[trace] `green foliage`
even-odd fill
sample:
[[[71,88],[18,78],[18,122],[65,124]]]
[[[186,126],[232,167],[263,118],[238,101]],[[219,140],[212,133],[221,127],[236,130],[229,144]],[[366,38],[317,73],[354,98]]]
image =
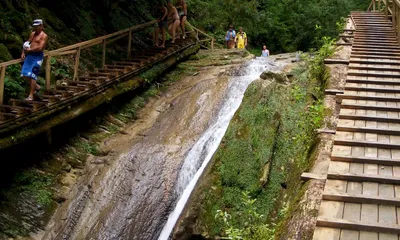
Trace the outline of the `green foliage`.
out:
[[[227,211],[217,210],[215,217],[218,221],[222,222],[224,226],[224,234],[228,237],[225,239],[238,239],[251,240],[255,239],[274,240],[275,228],[274,226],[270,227],[270,226],[264,223],[263,215],[259,213],[257,208],[255,205],[256,199],[253,199],[250,197],[248,192],[242,192],[242,202],[240,211],[236,212],[235,211],[235,215],[231,215],[226,212]],[[242,226],[236,226],[230,221],[233,219],[241,219],[243,222]]]
[[[318,51],[314,52],[312,57],[308,56],[305,66],[292,70],[293,78],[290,85],[283,85],[273,82],[266,87],[260,81],[252,83],[247,90],[241,106],[233,118],[220,147],[216,153],[214,159],[215,163],[212,170],[214,177],[212,184],[214,190],[206,190],[203,212],[200,218],[201,226],[212,236],[219,236],[224,228],[223,234],[230,239],[269,239],[268,236],[273,237],[276,225],[287,217],[290,202],[295,200],[301,186],[298,180],[299,176],[310,167],[313,161],[312,154],[315,141],[315,130],[322,124],[325,111],[322,99],[324,88],[328,80],[329,74],[323,62],[324,58],[329,56],[334,52],[333,41],[330,37],[323,37],[321,42],[322,46]],[[262,199],[262,201],[254,201],[246,200],[248,204],[243,204],[238,198],[244,190],[253,199]],[[254,219],[259,219],[260,223],[249,224],[248,215],[250,210],[260,214]],[[225,221],[216,221],[212,214],[221,209],[218,213],[218,218]],[[259,226],[259,231],[247,229]],[[285,191],[281,188],[283,184],[288,187]],[[261,234],[254,238],[255,233]],[[266,174],[264,169],[270,170]]]
[[[321,47],[317,52],[313,53],[313,57],[309,57],[305,54],[305,59],[307,60],[308,66],[310,70],[310,77],[312,80],[316,80],[321,82],[321,87],[325,88],[328,82],[329,78],[329,71],[327,71],[327,67],[325,66],[324,61],[327,57],[332,56],[335,51],[335,46],[334,48],[335,41],[336,40],[329,37],[322,37],[321,43]]]
[[[88,153],[94,155],[99,155],[100,151],[98,149],[98,145],[95,143],[91,143],[86,141],[82,141],[81,144],[82,148]]]
[[[54,182],[52,178],[44,173],[40,173],[34,170],[28,170],[23,172],[16,176],[14,183],[16,189],[20,192],[25,192],[31,194],[36,197],[38,203],[44,206],[49,206],[52,202],[52,194],[50,188]]]
[[[266,44],[269,49],[274,53],[285,52],[290,52],[298,50],[307,51],[311,48],[319,49],[320,45],[313,41],[324,36],[336,37],[338,32],[336,23],[343,17],[346,17],[352,10],[366,10],[370,1],[360,0],[339,0],[335,1],[327,0],[321,0],[317,1],[311,0],[294,1],[290,0],[253,0],[249,1],[229,0],[187,0],[189,13],[188,17],[190,22],[212,34],[216,39],[218,43],[223,44],[225,34],[228,29],[229,24],[233,24],[237,30],[241,25],[248,35],[249,43],[256,49],[258,55],[261,49],[262,45]],[[322,31],[315,31],[315,26],[320,26]]]

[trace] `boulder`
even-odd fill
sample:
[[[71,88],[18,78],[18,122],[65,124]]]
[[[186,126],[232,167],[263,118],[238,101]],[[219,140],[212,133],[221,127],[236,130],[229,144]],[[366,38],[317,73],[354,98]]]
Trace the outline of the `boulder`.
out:
[[[287,74],[281,73],[273,72],[269,70],[268,70],[264,72],[260,75],[260,77],[261,79],[266,80],[274,80],[279,83],[282,84],[286,84],[290,81],[289,80],[286,75]]]

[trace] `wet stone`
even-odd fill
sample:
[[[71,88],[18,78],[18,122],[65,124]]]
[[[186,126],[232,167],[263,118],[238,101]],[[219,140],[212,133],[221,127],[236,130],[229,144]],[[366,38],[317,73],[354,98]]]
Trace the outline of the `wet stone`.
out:
[[[59,203],[63,202],[68,199],[68,195],[69,195],[71,189],[70,188],[66,186],[62,186],[56,194],[54,198],[56,202],[57,201]]]
[[[279,83],[284,84],[288,83],[289,81],[289,80],[286,75],[282,73],[278,73],[274,72],[268,70],[268,71],[263,72],[260,76],[261,79],[266,80],[274,80]]]
[[[72,166],[71,165],[65,162],[64,162],[62,166],[62,170],[68,172],[70,172],[72,168]]]

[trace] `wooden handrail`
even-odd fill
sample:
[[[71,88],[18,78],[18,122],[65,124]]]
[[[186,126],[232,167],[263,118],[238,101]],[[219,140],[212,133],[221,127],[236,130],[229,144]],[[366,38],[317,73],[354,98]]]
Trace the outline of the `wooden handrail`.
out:
[[[135,31],[153,26],[158,21],[153,21],[146,23],[125,29],[117,32],[100,37],[83,42],[75,44],[54,50],[50,51],[45,51],[45,57],[50,56],[59,56],[68,54],[72,54],[76,53],[76,52],[79,47],[83,49],[97,45],[102,44],[104,39],[105,40],[106,40],[113,37]],[[9,61],[0,63],[0,68],[5,67],[23,62],[23,59],[19,58],[14,60]]]
[[[154,26],[157,22],[156,20],[150,22],[139,25],[122,30],[111,34],[100,37],[94,39],[79,43],[69,46],[65,47],[55,50],[51,51],[51,53],[56,52],[65,51],[75,49],[79,47],[83,47],[86,45],[88,45],[94,42],[106,40],[113,37],[132,31],[135,31]]]
[[[80,60],[80,56],[81,50],[97,45],[103,44],[102,61],[102,66],[106,65],[105,64],[106,58],[106,45],[113,42],[125,37],[128,37],[128,52],[127,56],[129,56],[131,49],[132,33],[136,31],[154,26],[157,21],[156,20],[149,22],[135,26],[122,30],[100,37],[79,43],[64,47],[54,50],[44,52],[45,66],[45,89],[50,91],[51,67],[50,61],[52,57],[66,55],[75,54],[75,58],[73,80],[76,80],[78,77],[78,73]],[[4,96],[4,88],[6,69],[8,66],[18,64],[24,61],[22,58],[0,63],[0,104],[3,104]]]
[[[214,50],[214,46],[215,40],[214,38],[203,31],[195,27],[188,22],[185,23],[194,30],[196,31],[197,35],[197,37],[196,35],[198,41],[201,42],[199,39],[199,33],[200,33],[205,36],[211,40],[211,48],[212,52]]]

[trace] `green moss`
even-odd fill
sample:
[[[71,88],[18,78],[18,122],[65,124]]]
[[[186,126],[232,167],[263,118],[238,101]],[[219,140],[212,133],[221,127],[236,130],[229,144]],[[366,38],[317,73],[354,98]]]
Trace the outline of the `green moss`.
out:
[[[0,61],[7,61],[12,59],[12,57],[7,48],[4,44],[1,43],[0,46]]]
[[[300,69],[291,86],[283,86],[272,82],[267,88],[262,81],[255,82],[249,86],[241,106],[235,115],[224,138],[222,145],[215,155],[215,167],[213,173],[216,177],[213,185],[221,191],[207,191],[204,211],[200,218],[201,226],[214,237],[220,234],[221,225],[212,217],[216,214],[215,209],[224,209],[235,215],[240,215],[240,192],[248,191],[251,197],[258,199],[255,205],[264,216],[265,223],[271,221],[272,217],[285,216],[284,212],[276,212],[282,202],[282,198],[285,192],[289,195],[298,190],[298,182],[296,178],[310,165],[309,152],[313,145],[315,136],[314,129],[319,126],[322,113],[320,103],[313,100],[312,91],[320,83],[308,80],[308,72]],[[267,184],[263,185],[261,181],[263,167],[267,162],[271,163]],[[233,219],[232,224],[236,226],[244,226],[240,219]],[[282,189],[283,184],[288,186],[287,190]]]

